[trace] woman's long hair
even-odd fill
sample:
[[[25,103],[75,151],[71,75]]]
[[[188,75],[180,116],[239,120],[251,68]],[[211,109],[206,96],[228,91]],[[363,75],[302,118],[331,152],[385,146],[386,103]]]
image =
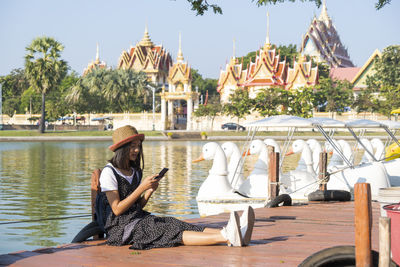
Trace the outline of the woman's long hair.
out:
[[[122,146],[116,150],[115,151],[113,156],[109,161],[113,166],[119,169],[128,170],[132,167],[135,169],[140,170],[138,169],[143,170],[144,166],[144,158],[143,153],[142,142],[140,142],[139,149],[140,149],[139,153],[134,161],[129,160],[129,158],[131,142]]]

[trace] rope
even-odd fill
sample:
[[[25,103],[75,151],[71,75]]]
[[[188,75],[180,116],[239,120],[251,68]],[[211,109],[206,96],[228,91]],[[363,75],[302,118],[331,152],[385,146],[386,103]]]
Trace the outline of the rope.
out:
[[[297,189],[297,190],[294,191],[290,193],[288,193],[289,195],[294,193],[307,187],[317,183],[321,184],[327,182],[329,179],[329,175],[331,174],[328,174],[328,175],[324,177],[326,178],[320,179],[309,184]],[[275,182],[272,184],[278,184],[279,186],[283,185],[286,189],[287,187],[287,186],[280,182],[276,183]]]
[[[88,217],[93,215],[91,214],[86,214],[82,215],[79,215],[63,217],[51,218],[40,219],[32,220],[24,220],[18,221],[4,222],[0,223],[0,225],[11,224],[21,223],[36,222],[44,221],[55,220],[59,220],[75,218],[82,217]]]

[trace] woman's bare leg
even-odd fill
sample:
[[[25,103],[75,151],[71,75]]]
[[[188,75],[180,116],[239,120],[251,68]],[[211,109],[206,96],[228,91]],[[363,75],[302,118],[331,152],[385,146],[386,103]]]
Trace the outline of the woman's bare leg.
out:
[[[221,231],[221,229],[215,228],[205,228],[203,232],[212,233],[220,233]]]
[[[184,231],[182,237],[182,243],[185,245],[212,245],[222,243],[227,243],[227,241],[222,235],[218,229],[206,230],[207,229],[212,229],[207,227],[204,231],[205,232],[188,231]]]

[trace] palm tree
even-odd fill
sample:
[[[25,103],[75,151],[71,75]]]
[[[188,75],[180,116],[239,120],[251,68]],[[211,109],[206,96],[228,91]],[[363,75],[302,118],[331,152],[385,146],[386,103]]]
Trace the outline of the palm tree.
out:
[[[41,116],[39,130],[40,133],[44,133],[45,129],[45,95],[58,86],[67,73],[68,67],[66,62],[60,59],[60,54],[64,49],[63,45],[52,38],[48,37],[38,37],[32,41],[32,42],[26,49],[27,53],[25,57],[25,72],[30,84],[37,92],[42,94],[42,103]]]
[[[105,98],[111,101],[115,102],[119,109],[124,112],[127,111],[134,111],[135,107],[134,108],[135,104],[139,104],[141,108],[143,104],[143,98],[146,93],[148,93],[146,87],[148,83],[147,78],[145,74],[141,72],[136,72],[132,70],[117,69],[109,71],[103,78],[104,85],[102,89],[103,94]]]

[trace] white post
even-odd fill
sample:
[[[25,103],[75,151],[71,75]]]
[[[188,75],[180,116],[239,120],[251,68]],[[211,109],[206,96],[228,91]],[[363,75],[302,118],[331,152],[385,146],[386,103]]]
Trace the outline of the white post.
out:
[[[152,101],[153,109],[152,107],[153,113],[152,129],[152,131],[155,131],[155,89],[154,87],[150,87],[152,88],[153,97]]]
[[[166,101],[164,97],[162,97],[161,102],[161,122],[162,126],[161,124],[162,129],[160,130],[166,130]]]
[[[152,110],[153,114],[152,123],[152,131],[155,131],[155,92],[156,88],[150,85],[148,85],[146,86],[152,90]]]
[[[4,129],[3,128],[3,121],[2,106],[2,84],[0,84],[0,130]]]
[[[191,116],[193,108],[193,103],[192,98],[189,98],[187,101],[187,123],[186,130],[188,131],[192,130],[191,127]]]
[[[168,103],[168,115],[170,123],[170,129],[174,130],[174,122],[173,117],[174,119],[173,106],[174,104],[172,100],[169,100]]]

